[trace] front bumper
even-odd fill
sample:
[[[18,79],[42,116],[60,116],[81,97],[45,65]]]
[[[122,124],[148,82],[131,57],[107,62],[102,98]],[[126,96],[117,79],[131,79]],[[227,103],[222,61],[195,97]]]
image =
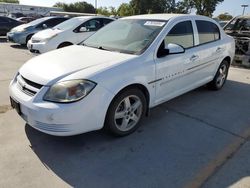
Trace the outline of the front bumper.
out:
[[[38,54],[47,52],[53,49],[49,49],[49,45],[45,42],[33,43],[32,40],[29,40],[27,44],[27,46],[30,52],[34,53],[38,53]]]
[[[27,35],[26,35],[23,33],[16,33],[8,32],[7,35],[7,39],[8,41],[20,44],[26,44],[26,41]]]
[[[36,129],[40,131],[51,135],[60,136],[68,136],[75,135],[91,131],[100,129],[103,127],[107,109],[111,101],[114,96],[109,92],[105,89],[97,85],[93,91],[87,96],[83,99],[77,102],[67,104],[63,104],[50,102],[45,101],[42,99],[48,88],[47,86],[43,86],[38,93],[37,92],[34,96],[30,96],[25,93],[18,87],[16,79],[15,79],[10,83],[9,89],[10,97],[20,104],[21,116],[29,125]]]

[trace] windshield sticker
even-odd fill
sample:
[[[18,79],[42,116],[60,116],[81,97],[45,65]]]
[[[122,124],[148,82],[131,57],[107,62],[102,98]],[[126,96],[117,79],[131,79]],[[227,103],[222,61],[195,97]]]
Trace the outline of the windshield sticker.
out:
[[[152,21],[148,21],[143,25],[147,26],[151,26],[162,27],[165,23],[166,22]]]

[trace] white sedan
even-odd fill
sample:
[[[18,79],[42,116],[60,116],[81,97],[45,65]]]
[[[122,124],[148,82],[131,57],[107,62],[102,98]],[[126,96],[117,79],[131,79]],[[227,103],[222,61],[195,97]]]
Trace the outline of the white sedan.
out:
[[[53,50],[71,45],[80,43],[81,42],[93,34],[98,30],[104,26],[115,20],[112,18],[100,16],[81,16],[83,17],[78,17],[72,18],[58,25],[51,29],[47,29],[39,32],[32,36],[31,40],[28,41],[27,46],[30,51],[34,53],[44,53]]]
[[[206,84],[212,89],[217,90],[222,88],[227,78],[229,66],[233,59],[235,47],[233,38],[227,35],[216,22],[209,18],[200,16],[168,14],[157,14],[155,15],[142,15],[123,18],[113,22],[100,30],[90,37],[81,45],[68,47],[47,53],[32,59],[22,66],[11,83],[9,89],[12,105],[28,124],[38,130],[48,134],[62,136],[74,135],[104,128],[116,135],[122,136],[130,134],[138,128],[140,121],[151,108],[189,91]]]

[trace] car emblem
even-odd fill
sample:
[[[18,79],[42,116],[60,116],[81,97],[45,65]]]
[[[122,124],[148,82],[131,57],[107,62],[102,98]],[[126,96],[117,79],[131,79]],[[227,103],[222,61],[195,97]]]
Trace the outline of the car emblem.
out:
[[[25,83],[22,87],[23,91],[24,90],[26,89],[26,85]]]

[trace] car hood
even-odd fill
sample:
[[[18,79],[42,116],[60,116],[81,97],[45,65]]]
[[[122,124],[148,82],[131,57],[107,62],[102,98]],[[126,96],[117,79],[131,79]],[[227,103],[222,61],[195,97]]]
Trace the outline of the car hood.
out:
[[[118,53],[119,52],[112,52],[83,46],[73,45],[74,46],[67,47],[57,50],[46,53],[33,58],[26,63],[20,68],[19,73],[25,78],[36,83],[43,85],[49,85],[69,75],[85,69],[91,68],[91,72],[93,73],[93,67],[95,72],[101,71],[99,69],[104,69],[133,58],[136,57],[135,55]]]
[[[32,38],[33,39],[39,40],[44,39],[46,39],[54,36],[64,31],[57,29],[47,29],[42,31],[41,31],[35,34]]]
[[[22,30],[32,26],[28,25],[30,24],[23,24],[21,25],[20,25],[16,27],[15,27],[10,31],[13,32],[18,32],[22,31]]]

